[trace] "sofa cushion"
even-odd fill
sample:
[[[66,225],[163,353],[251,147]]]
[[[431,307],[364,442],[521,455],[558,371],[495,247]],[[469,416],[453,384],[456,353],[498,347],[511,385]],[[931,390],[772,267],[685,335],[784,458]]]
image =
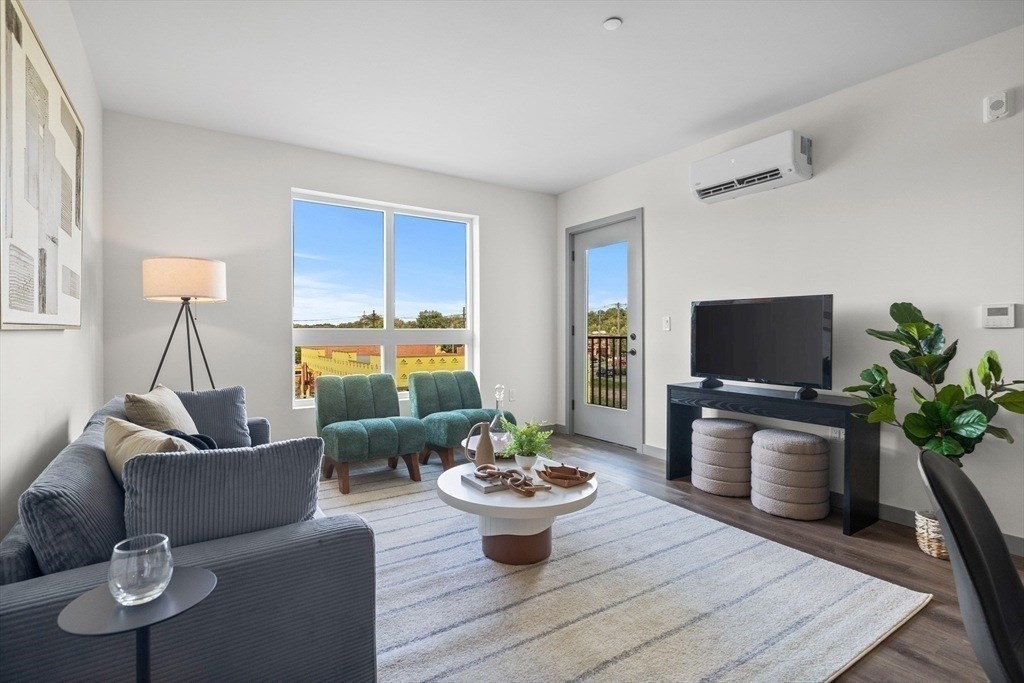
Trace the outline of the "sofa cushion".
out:
[[[457,410],[437,412],[422,419],[427,443],[435,446],[450,447],[459,446],[473,426],[480,422],[490,422],[497,413],[497,409],[457,409]],[[509,411],[503,411],[503,415],[510,423],[517,424],[514,417]]]
[[[261,530],[312,519],[316,508],[319,470],[324,443],[320,438],[311,437],[245,448],[140,455],[127,462],[123,472],[125,492],[124,516],[127,534],[163,533],[169,536],[172,547]]]
[[[195,431],[182,430],[189,434],[202,434],[212,437],[220,448],[249,447],[252,443],[251,436],[248,428],[244,388],[239,385],[225,388],[189,392],[181,391],[175,392],[195,424]]]
[[[349,462],[421,452],[425,443],[425,433],[423,424],[417,419],[409,417],[385,417],[333,423],[325,427],[322,431],[325,444],[324,451],[327,456],[339,462]]]
[[[107,417],[104,426],[104,444],[107,461],[116,479],[123,484],[122,475],[123,467],[128,460],[138,455],[148,453],[181,452],[199,450],[186,440],[160,432],[114,417]]]
[[[467,416],[455,411],[443,411],[430,414],[422,419],[427,443],[431,445],[443,447],[456,447],[465,439],[473,424]]]
[[[123,493],[108,465],[104,450],[104,431],[101,423],[91,421],[86,431],[60,452],[19,499],[19,516],[42,572],[48,574],[109,560],[114,545],[125,538],[123,510]]]
[[[159,431],[178,429],[188,434],[199,433],[195,423],[181,400],[173,391],[162,385],[158,386],[147,394],[126,394],[124,398],[125,412],[129,421],[147,428]]]
[[[0,543],[0,586],[37,577],[42,574],[22,523],[18,521]]]

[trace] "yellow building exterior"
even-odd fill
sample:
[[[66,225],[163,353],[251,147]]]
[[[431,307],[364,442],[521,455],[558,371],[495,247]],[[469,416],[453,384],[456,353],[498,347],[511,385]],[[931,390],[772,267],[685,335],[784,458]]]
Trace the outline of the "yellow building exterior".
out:
[[[342,376],[354,374],[368,375],[381,372],[381,348],[377,346],[331,346],[327,347],[300,347],[295,372],[295,398],[313,398],[316,378],[323,375],[333,375]],[[408,375],[413,372],[443,370],[453,371],[465,369],[465,347],[461,345],[399,345],[397,349],[397,369],[395,376],[398,390],[408,389]]]

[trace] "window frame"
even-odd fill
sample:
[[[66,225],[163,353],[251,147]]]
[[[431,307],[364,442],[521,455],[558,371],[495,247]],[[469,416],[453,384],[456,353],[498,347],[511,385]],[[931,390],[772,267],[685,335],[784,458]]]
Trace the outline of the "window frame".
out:
[[[478,373],[477,296],[479,277],[476,258],[479,226],[479,217],[472,214],[438,210],[296,188],[292,188],[289,208],[291,216],[291,286],[292,340],[289,357],[292,376],[290,380],[293,409],[313,408],[316,400],[295,398],[294,359],[296,347],[364,345],[377,345],[381,347],[381,372],[397,376],[397,347],[403,345],[464,344],[466,368]],[[295,291],[295,235],[294,212],[295,201],[305,201],[384,213],[384,325],[383,329],[321,328],[294,328]],[[466,224],[466,325],[465,329],[395,328],[395,242],[394,219],[397,214]],[[408,400],[408,391],[399,391],[400,400]]]

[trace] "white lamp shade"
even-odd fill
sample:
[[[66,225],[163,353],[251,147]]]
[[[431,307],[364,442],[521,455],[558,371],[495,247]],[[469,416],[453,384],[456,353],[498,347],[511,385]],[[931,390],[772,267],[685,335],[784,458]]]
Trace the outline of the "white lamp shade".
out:
[[[189,298],[196,302],[226,302],[226,265],[223,261],[186,257],[161,257],[143,260],[143,295],[146,300],[153,301],[180,302],[182,298]]]

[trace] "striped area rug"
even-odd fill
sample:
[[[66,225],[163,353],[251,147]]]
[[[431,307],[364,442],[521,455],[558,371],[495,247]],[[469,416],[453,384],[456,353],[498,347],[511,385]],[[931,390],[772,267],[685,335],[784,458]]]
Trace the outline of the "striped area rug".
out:
[[[341,496],[334,480],[321,482],[320,506],[328,515],[352,512],[363,516],[375,531],[377,554],[377,629],[379,678],[383,683],[413,681],[825,681],[837,676],[923,607],[931,598],[753,535],[606,480],[601,482],[597,501],[585,510],[558,518],[553,529],[553,554],[544,563],[520,567],[497,564],[482,556],[475,517],[446,506],[436,496],[437,463],[423,467],[423,482],[410,482],[401,463],[397,472],[384,468],[381,460],[353,470],[351,495]]]

